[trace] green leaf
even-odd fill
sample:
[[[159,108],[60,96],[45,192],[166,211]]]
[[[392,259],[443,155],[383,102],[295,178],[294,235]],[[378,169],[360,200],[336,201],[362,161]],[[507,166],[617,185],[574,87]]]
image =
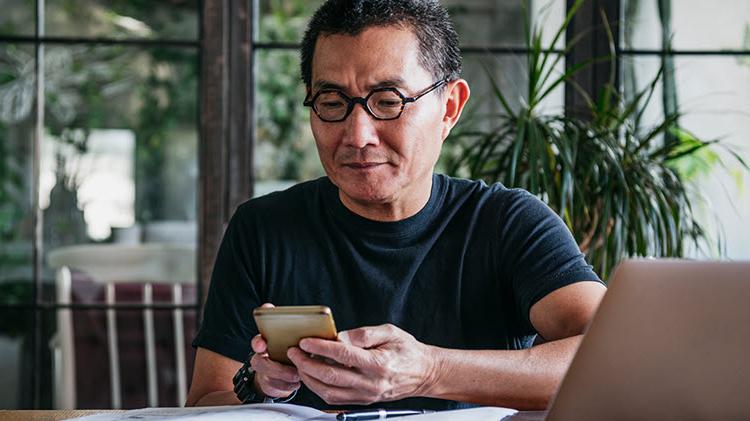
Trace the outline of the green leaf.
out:
[[[544,27],[528,21],[526,27],[528,81],[526,101],[514,110],[509,97],[486,67],[485,72],[490,79],[493,99],[503,111],[500,115],[485,115],[459,137],[462,150],[454,168],[466,169],[489,182],[501,181],[510,187],[523,187],[544,200],[562,219],[585,250],[586,257],[604,279],[620,260],[629,256],[683,256],[686,244],[691,241],[698,247],[724,249],[720,233],[707,232],[693,214],[691,200],[699,199],[688,193],[691,181],[707,171],[717,168],[729,169],[715,149],[724,146],[717,140],[705,140],[679,126],[680,113],[674,110],[648,127],[642,127],[643,116],[664,76],[662,67],[645,87],[626,99],[620,94],[613,78],[591,97],[574,81],[574,76],[600,60],[618,60],[613,54],[570,66],[561,74],[554,69],[562,58],[542,43]],[[564,86],[579,91],[590,109],[590,119],[571,116],[562,111],[540,111],[538,103]],[[575,2],[561,27],[555,28],[555,41],[565,34],[581,1]],[[729,155],[746,172],[750,172],[747,163],[739,153],[729,149]],[[568,51],[581,36],[570,36],[564,51]],[[613,51],[611,31],[603,15],[603,24]]]

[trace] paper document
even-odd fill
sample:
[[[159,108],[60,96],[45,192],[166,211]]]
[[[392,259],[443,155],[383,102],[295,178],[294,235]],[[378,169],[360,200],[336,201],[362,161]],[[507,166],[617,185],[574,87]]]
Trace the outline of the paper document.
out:
[[[197,420],[201,421],[218,420],[226,421],[235,420],[274,421],[328,421],[336,419],[336,414],[328,414],[313,408],[288,404],[252,404],[248,405],[219,406],[207,407],[175,408],[149,408],[130,410],[123,413],[109,414],[100,414],[77,418],[74,420],[89,421],[153,421],[158,420],[181,421],[188,421]]]
[[[313,408],[289,404],[251,404],[244,405],[180,408],[148,408],[132,410],[121,413],[92,415],[78,418],[74,420],[87,421],[153,421],[158,420],[181,421],[200,421],[219,420],[223,421],[238,420],[269,421],[332,421],[336,419],[336,413],[326,413]],[[518,412],[512,409],[496,407],[478,407],[466,409],[436,412],[419,415],[389,418],[388,421],[474,421],[485,420],[499,421]]]

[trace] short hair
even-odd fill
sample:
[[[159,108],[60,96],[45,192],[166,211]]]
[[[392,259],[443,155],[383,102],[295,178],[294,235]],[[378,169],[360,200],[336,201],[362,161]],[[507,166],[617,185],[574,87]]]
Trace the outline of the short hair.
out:
[[[443,79],[453,80],[460,76],[461,68],[461,58],[458,37],[447,10],[436,0],[328,0],[315,12],[308,25],[301,47],[301,76],[306,86],[310,88],[312,81],[312,63],[317,39],[322,35],[342,34],[354,36],[371,27],[400,26],[411,29],[418,40],[419,48],[419,63],[438,80]]]

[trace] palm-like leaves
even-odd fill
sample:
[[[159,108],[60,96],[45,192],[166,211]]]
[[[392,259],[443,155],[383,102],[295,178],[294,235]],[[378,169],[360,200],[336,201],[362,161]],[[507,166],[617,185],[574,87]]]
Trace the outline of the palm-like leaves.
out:
[[[556,211],[572,232],[590,262],[605,280],[618,261],[627,256],[683,256],[687,239],[699,247],[708,244],[707,234],[694,216],[686,183],[672,163],[686,156],[694,156],[715,142],[682,136],[663,136],[676,128],[679,113],[668,114],[652,127],[642,128],[641,117],[663,75],[658,73],[646,88],[627,99],[618,94],[613,82],[607,83],[595,102],[588,98],[591,119],[540,113],[539,104],[552,92],[566,84],[576,88],[572,75],[594,62],[579,63],[559,74],[553,69],[562,56],[542,48],[542,30],[529,25],[527,40],[529,51],[527,55],[529,78],[526,103],[515,111],[495,80],[490,76],[495,97],[501,105],[502,113],[493,117],[494,126],[490,130],[457,132],[452,139],[460,144],[460,154],[446,161],[449,174],[462,174],[492,182],[500,181],[507,186],[524,188],[537,195]],[[558,40],[581,4],[579,0],[570,9],[552,44]],[[571,39],[566,48],[567,52],[578,40]],[[601,59],[613,60],[614,56]]]

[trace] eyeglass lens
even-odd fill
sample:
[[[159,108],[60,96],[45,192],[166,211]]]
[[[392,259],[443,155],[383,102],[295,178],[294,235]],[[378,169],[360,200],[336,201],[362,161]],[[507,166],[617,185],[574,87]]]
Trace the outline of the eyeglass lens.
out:
[[[399,116],[403,107],[403,100],[398,94],[393,91],[374,91],[367,97],[367,106],[369,110],[376,118],[385,119],[391,119]],[[316,98],[313,106],[320,117],[324,120],[339,120],[345,117],[349,109],[350,100],[337,91],[330,92],[321,92]]]

